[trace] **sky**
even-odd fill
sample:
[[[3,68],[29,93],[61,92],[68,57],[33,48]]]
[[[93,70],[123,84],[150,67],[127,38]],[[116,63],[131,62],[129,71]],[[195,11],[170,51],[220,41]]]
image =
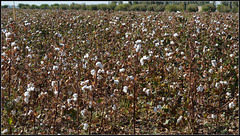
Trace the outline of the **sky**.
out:
[[[108,4],[108,1],[15,1],[15,6],[16,6],[20,3],[32,5],[34,4],[40,6],[42,4],[49,4],[49,5],[57,3],[60,4],[70,4],[74,2],[74,3],[78,4],[82,4],[84,3],[88,5],[95,4]],[[1,1],[1,5],[13,5],[13,1]],[[128,3],[128,1],[123,1],[123,3]],[[218,4],[220,4],[220,1],[215,2]]]

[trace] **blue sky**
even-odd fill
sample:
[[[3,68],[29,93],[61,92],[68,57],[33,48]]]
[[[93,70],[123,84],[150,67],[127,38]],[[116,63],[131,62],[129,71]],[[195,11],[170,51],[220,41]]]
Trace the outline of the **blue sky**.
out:
[[[38,5],[38,6],[42,4],[49,4],[49,5],[57,3],[60,4],[71,4],[73,2],[78,4],[82,4],[84,3],[88,5],[95,4],[108,4],[108,1],[15,1],[15,4],[16,6],[20,3],[33,5],[32,4]],[[13,1],[1,1],[1,5],[13,5]],[[123,3],[128,3],[128,1],[123,1]],[[217,4],[220,4],[220,1],[217,1]]]

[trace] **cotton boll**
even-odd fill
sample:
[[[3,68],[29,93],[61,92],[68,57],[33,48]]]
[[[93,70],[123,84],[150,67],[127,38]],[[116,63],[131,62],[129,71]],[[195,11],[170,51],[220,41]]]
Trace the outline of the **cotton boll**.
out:
[[[215,67],[217,66],[217,64],[216,60],[211,60],[212,65]]]
[[[177,37],[180,36],[176,33],[175,32],[173,36],[175,37]]]
[[[84,110],[82,110],[81,113],[82,116],[85,116],[86,111]]]
[[[209,73],[213,73],[213,70],[211,69],[209,69]]]
[[[181,115],[177,120],[177,124],[181,122],[179,121],[181,121],[183,117]]]
[[[197,87],[197,92],[203,92],[203,88],[201,84],[200,84],[198,88]]]
[[[12,33],[9,32],[5,33],[6,38],[9,38],[11,34]]]
[[[119,80],[114,80],[114,84],[119,84]]]
[[[128,87],[126,86],[123,87],[123,92],[127,93],[127,91]]]
[[[86,123],[83,124],[83,129],[86,130],[88,129],[88,124]]]
[[[141,44],[140,44],[136,46],[136,52],[140,52],[141,50]]]
[[[154,107],[154,112],[157,112],[157,107]]]
[[[135,78],[133,76],[129,76],[125,79],[128,81],[129,79],[133,80]]]
[[[88,52],[87,54],[84,55],[84,58],[88,58],[89,56]]]
[[[213,119],[217,118],[217,115],[211,114],[211,118]]]
[[[56,81],[52,81],[51,84],[53,88],[56,83]]]
[[[78,96],[77,93],[74,93],[73,96],[75,98],[79,97]]]
[[[170,41],[170,44],[174,45],[175,43],[172,41]]]
[[[220,87],[220,83],[216,83],[215,86],[217,89]]]
[[[24,100],[27,104],[29,101],[29,97],[25,97]]]
[[[232,109],[236,106],[235,105],[234,102],[230,102],[232,103],[229,103],[229,108]]]
[[[226,95],[229,97],[231,97],[231,93],[227,92]]]
[[[123,68],[121,69],[119,69],[119,71],[120,73],[125,72],[125,69]]]
[[[53,66],[53,70],[58,70],[58,66]]]
[[[116,106],[117,105],[113,105],[112,109],[115,111],[117,109]]]
[[[54,91],[54,94],[57,95],[58,95],[58,91]]]
[[[103,66],[101,62],[97,62],[96,65],[97,67],[102,68],[103,68]]]
[[[2,131],[1,134],[4,134],[8,132],[8,129],[6,129]]]
[[[94,76],[96,71],[95,70],[94,68],[92,71],[91,69],[91,73],[93,77]]]
[[[157,109],[162,109],[161,105],[157,105]]]

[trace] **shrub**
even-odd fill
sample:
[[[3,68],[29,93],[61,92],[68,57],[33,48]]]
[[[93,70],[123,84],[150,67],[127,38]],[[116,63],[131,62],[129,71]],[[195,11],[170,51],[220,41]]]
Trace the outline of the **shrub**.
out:
[[[212,4],[206,4],[202,6],[202,11],[210,11],[215,12],[216,10],[216,6]]]
[[[86,6],[87,10],[98,10],[98,6],[96,5],[88,5]]]
[[[0,6],[3,8],[8,8],[8,5],[2,5],[4,6]]]
[[[174,12],[183,10],[183,9],[180,5],[176,5],[174,4],[172,5],[167,5],[165,8],[166,11],[171,11],[169,12],[173,11],[174,11]]]
[[[158,5],[155,9],[156,12],[163,12],[165,10],[165,6],[163,5]]]
[[[114,10],[115,9],[117,5],[114,3],[108,5],[110,9],[110,10]]]
[[[120,4],[116,7],[115,8],[116,11],[125,11],[129,10],[129,9],[131,6],[132,5],[128,3],[126,4]]]
[[[47,4],[42,4],[38,7],[41,9],[50,9],[50,6]]]
[[[239,7],[234,7],[232,10],[233,13],[239,13]]]
[[[146,11],[147,9],[147,4],[137,4],[130,7],[131,12],[132,11]]]
[[[217,8],[218,11],[221,12],[230,12],[231,10],[229,6],[222,5],[218,5]]]
[[[103,10],[110,10],[110,7],[106,4],[99,4],[98,7],[98,9]]]
[[[153,5],[148,5],[147,7],[147,11],[156,11],[154,10],[158,7],[157,6],[156,4],[151,4]]]
[[[198,10],[198,6],[195,4],[189,4],[188,6],[187,4],[187,9],[185,9],[189,12],[197,12]]]
[[[57,4],[52,4],[51,7],[53,9],[59,9],[59,4],[55,3]]]

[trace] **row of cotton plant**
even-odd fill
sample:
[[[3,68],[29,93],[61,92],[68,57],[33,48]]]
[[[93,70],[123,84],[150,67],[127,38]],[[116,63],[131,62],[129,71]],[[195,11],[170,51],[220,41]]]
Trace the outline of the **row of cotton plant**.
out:
[[[125,12],[85,11],[16,9],[16,23],[9,15],[12,11],[8,9],[1,9],[2,40],[1,53],[1,64],[2,121],[2,134],[178,134],[233,134],[237,133],[238,98],[238,52],[239,46],[238,35],[239,19],[237,14],[229,13],[186,13],[178,12],[174,13],[140,12]]]

